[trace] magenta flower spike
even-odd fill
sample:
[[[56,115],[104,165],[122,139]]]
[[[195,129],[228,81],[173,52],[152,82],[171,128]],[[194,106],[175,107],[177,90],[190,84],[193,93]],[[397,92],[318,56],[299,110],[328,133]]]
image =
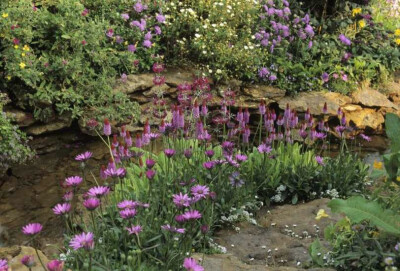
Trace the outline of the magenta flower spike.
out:
[[[109,136],[111,135],[111,126],[109,121],[106,117],[104,120],[103,131],[104,135]]]
[[[29,224],[28,224],[22,228],[22,232],[26,235],[30,235],[33,236],[41,232],[43,228],[43,226],[39,223],[31,223]]]
[[[83,232],[83,233],[75,235],[71,240],[69,244],[69,246],[73,248],[74,250],[78,250],[82,248],[86,250],[92,250],[94,247],[94,238],[93,233],[89,232],[87,233]]]

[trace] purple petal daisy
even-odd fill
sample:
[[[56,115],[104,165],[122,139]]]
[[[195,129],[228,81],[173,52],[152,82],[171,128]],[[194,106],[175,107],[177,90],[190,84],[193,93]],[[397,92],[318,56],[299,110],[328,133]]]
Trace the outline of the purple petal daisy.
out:
[[[371,137],[368,136],[364,134],[360,134],[360,137],[367,141],[368,142],[372,141],[371,140]]]
[[[98,186],[90,188],[87,194],[92,197],[98,197],[98,198],[108,194],[110,192],[110,188],[105,186]]]
[[[68,202],[72,200],[74,195],[73,191],[69,191],[65,193],[62,198],[65,202]]]
[[[66,186],[67,185],[69,187],[75,187],[79,185],[83,180],[82,177],[78,176],[72,176],[65,179]]]
[[[126,170],[123,168],[113,169],[115,168],[108,168],[110,169],[106,169],[104,173],[107,175],[105,176],[112,177],[124,177],[126,174]]]
[[[8,271],[9,269],[8,263],[6,259],[0,259],[0,271]]]
[[[156,162],[155,161],[151,159],[147,159],[146,162],[146,166],[148,169],[152,169]]]
[[[184,260],[183,267],[188,271],[204,271],[204,268],[200,265],[198,265],[195,259],[191,258],[185,258]]]
[[[136,214],[137,213],[136,209],[130,208],[125,209],[120,211],[120,216],[125,219],[133,218]]]
[[[191,201],[190,197],[186,194],[178,193],[180,194],[174,194],[173,196],[173,200],[174,204],[178,207],[189,207],[190,205],[190,201]]]
[[[206,156],[209,156],[207,157],[212,158],[214,155],[214,151],[212,150],[206,150],[205,152]]]
[[[41,232],[43,228],[43,226],[39,223],[32,223],[28,224],[22,228],[22,232],[26,235],[35,235]]]
[[[266,145],[267,144],[262,144],[257,147],[257,148],[260,154],[261,153],[269,153],[273,150],[272,149],[271,147]]]
[[[52,209],[55,215],[64,215],[68,213],[69,213],[69,212],[71,208],[71,204],[67,203],[61,203],[59,204],[58,204]]]
[[[69,246],[73,248],[75,250],[79,250],[77,249],[83,248],[87,250],[92,250],[94,247],[94,242],[93,233],[89,232],[87,233],[83,232],[83,233],[75,235],[71,240],[69,244]]]
[[[187,221],[190,220],[200,219],[202,217],[201,213],[197,210],[192,210],[185,212],[183,215],[183,216]]]
[[[145,174],[146,174],[146,177],[150,180],[151,180],[155,177],[156,173],[156,171],[152,170],[147,170]]]
[[[97,198],[88,198],[90,199],[86,199],[83,203],[83,204],[86,208],[87,209],[91,211],[95,210],[100,204],[100,200]]]
[[[92,156],[92,152],[88,151],[85,152],[81,154],[78,154],[75,158],[76,161],[85,161],[91,158]]]
[[[183,228],[177,228],[173,226],[171,226],[168,224],[164,225],[161,226],[161,227],[163,230],[170,231],[170,232],[183,234],[185,233],[185,229]]]
[[[134,225],[130,227],[126,227],[126,229],[129,233],[130,235],[134,234],[138,235],[142,230],[142,227],[139,225]]]
[[[210,170],[213,168],[214,168],[215,164],[215,162],[213,161],[207,161],[209,162],[204,162],[203,165],[204,168]]]
[[[130,209],[134,208],[138,206],[138,202],[130,200],[124,200],[120,202],[117,205],[118,208],[121,209],[128,209],[126,208]]]
[[[237,161],[242,162],[246,161],[248,157],[246,155],[242,154],[238,154],[234,157],[236,157]]]
[[[316,156],[315,159],[317,162],[319,164],[323,166],[325,166],[325,164],[322,157],[320,156]]]
[[[176,151],[173,149],[165,149],[164,152],[167,157],[170,158],[174,155],[175,155]]]
[[[209,189],[207,186],[197,185],[196,185],[191,188],[191,191],[194,197],[199,198],[206,198],[209,194]]]

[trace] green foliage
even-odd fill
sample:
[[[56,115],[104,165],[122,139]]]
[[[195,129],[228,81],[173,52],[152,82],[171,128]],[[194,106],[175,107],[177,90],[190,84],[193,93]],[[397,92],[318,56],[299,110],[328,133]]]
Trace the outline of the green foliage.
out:
[[[27,144],[28,139],[24,133],[19,130],[17,126],[11,123],[12,119],[6,115],[3,111],[3,99],[5,96],[0,93],[0,177],[12,164],[19,163],[23,163],[27,160],[33,157],[34,153]]]
[[[358,196],[356,197],[352,197],[346,200],[337,199],[331,200],[328,204],[332,211],[333,212],[345,213],[354,223],[359,223],[363,221],[368,221],[370,225],[377,227],[384,232],[399,236],[400,234],[400,216],[391,210],[387,209],[383,209],[377,202],[373,202],[369,201],[362,197]]]
[[[132,20],[140,20],[142,15],[126,10],[127,1],[90,2],[92,5],[85,6],[79,2],[71,0],[41,2],[36,9],[32,9],[32,1],[23,0],[21,1],[2,1],[0,5],[2,11],[9,16],[0,20],[0,32],[3,40],[0,46],[2,57],[0,64],[4,73],[4,87],[18,106],[33,109],[35,118],[45,121],[53,108],[58,114],[69,113],[74,118],[80,117],[89,109],[100,118],[104,116],[119,120],[133,115],[137,116],[138,109],[136,104],[132,103],[125,94],[112,92],[112,89],[119,76],[124,73],[130,74],[149,69],[155,59],[151,58],[159,48],[157,44],[159,36],[153,35],[154,46],[148,49],[141,46],[145,33],[136,28],[129,27],[129,22],[123,19],[120,14],[124,12],[130,13]],[[153,16],[158,9],[154,5],[150,5],[146,13]],[[149,17],[147,24],[149,28],[153,28],[155,24],[155,18]],[[126,49],[129,44],[136,45],[137,49],[135,53],[130,52]],[[105,34],[110,28],[115,32],[115,36],[109,37]],[[85,8],[91,8],[86,15],[81,15]],[[116,40],[116,36],[120,36],[122,41]]]

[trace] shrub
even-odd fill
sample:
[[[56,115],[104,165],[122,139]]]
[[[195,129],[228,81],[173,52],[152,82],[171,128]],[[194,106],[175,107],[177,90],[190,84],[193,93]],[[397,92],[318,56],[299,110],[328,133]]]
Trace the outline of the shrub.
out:
[[[0,29],[3,41],[0,48],[2,57],[0,64],[4,72],[5,86],[13,101],[20,106],[33,109],[35,118],[46,121],[54,108],[59,115],[67,111],[74,118],[80,117],[88,109],[95,111],[95,115],[112,117],[118,119],[137,114],[137,105],[129,101],[125,94],[112,92],[113,83],[122,75],[149,69],[159,48],[157,43],[163,30],[162,18],[156,16],[160,11],[157,3],[152,3],[141,12],[136,11],[133,6],[121,1],[92,1],[86,6],[76,1],[43,1],[42,5],[32,6],[32,1],[24,0],[20,1],[1,1],[2,16],[0,22]]]
[[[19,130],[17,126],[13,125],[10,118],[3,111],[3,106],[7,97],[2,93],[0,93],[0,176],[4,174],[5,170],[7,170],[12,164],[25,162],[28,159],[32,158],[34,154],[32,150],[28,147],[27,143],[28,139],[24,133]]]

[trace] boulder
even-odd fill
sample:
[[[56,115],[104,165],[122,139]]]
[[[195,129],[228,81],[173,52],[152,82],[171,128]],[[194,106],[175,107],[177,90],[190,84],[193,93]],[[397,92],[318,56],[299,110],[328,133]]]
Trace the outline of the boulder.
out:
[[[136,74],[128,75],[127,77],[127,81],[125,82],[118,82],[114,88],[114,92],[122,92],[128,94],[130,94],[141,90],[145,90],[150,88],[154,85],[153,82],[154,74],[150,73],[145,73],[143,74]]]
[[[189,68],[186,69],[182,68],[170,68],[163,72],[163,76],[164,74],[166,81],[165,79],[166,84],[167,84],[172,87],[176,87],[180,84],[185,83],[191,83],[196,74],[200,73],[199,72]]]
[[[350,111],[348,111],[344,110],[348,122],[351,126],[355,125],[357,128],[362,129],[370,128],[376,131],[381,131],[382,129],[382,124],[385,122],[384,117],[382,113],[371,108],[364,108],[360,110]]]
[[[279,106],[281,109],[285,109],[287,104],[289,104],[291,108],[298,112],[305,112],[309,107],[311,114],[316,115],[322,114],[322,110],[325,102],[327,103],[328,111],[328,115],[336,115],[337,109],[347,104],[351,103],[351,98],[350,98],[339,93],[331,92],[304,92],[292,97],[284,97],[278,101]]]
[[[11,118],[19,127],[26,127],[31,125],[36,122],[35,121],[35,120],[32,113],[29,113],[18,109],[12,108],[8,109],[5,109],[5,114],[6,112],[7,117]]]
[[[22,257],[26,255],[33,255],[36,265],[30,269],[33,271],[42,271],[43,269],[38,259],[35,249],[31,247],[21,246],[14,246],[12,247],[0,247],[0,258],[7,258],[9,267],[14,271],[22,271],[29,270],[21,262]],[[40,251],[38,251],[40,258],[45,266],[49,261],[47,257]]]
[[[30,126],[24,131],[29,135],[35,135],[35,136],[52,132],[66,128],[70,127],[72,122],[72,119],[70,114],[64,114],[51,121],[48,123],[35,124],[31,126]]]
[[[243,88],[243,90],[244,94],[258,100],[260,99],[267,98],[275,99],[282,98],[285,96],[286,91],[275,87],[264,85],[251,85]]]
[[[352,93],[353,102],[368,107],[380,107],[397,108],[397,106],[392,103],[386,96],[378,91],[371,88],[362,88]]]
[[[151,101],[151,98],[155,96],[161,97],[163,95],[168,95],[173,93],[177,91],[178,90],[174,87],[170,87],[169,85],[165,84],[164,84],[160,86],[153,86],[151,89],[144,92],[143,91],[143,96],[147,97],[147,101]]]

